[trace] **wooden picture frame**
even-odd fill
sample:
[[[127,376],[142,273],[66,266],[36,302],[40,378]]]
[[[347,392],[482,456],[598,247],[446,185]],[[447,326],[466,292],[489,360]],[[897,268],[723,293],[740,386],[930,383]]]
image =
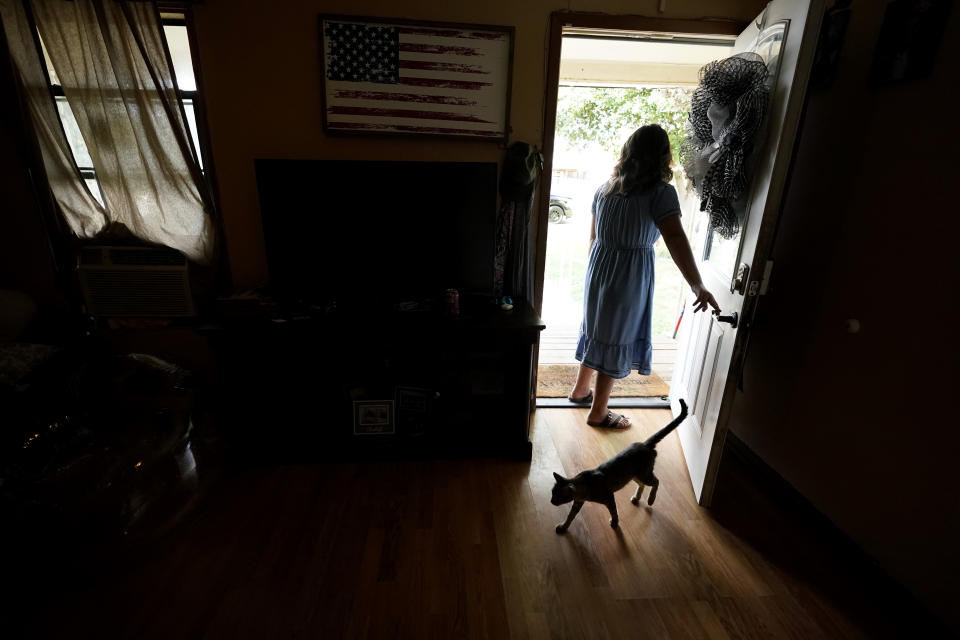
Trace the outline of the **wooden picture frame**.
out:
[[[321,88],[323,129],[328,135],[425,135],[506,143],[508,137],[514,48],[514,27],[321,14],[318,18],[321,66]]]

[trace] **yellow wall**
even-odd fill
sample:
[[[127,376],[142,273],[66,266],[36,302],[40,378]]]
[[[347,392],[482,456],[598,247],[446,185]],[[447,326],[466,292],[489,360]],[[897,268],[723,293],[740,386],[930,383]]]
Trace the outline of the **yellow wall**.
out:
[[[326,137],[322,130],[317,14],[322,13],[345,14],[515,26],[516,31],[511,114],[511,141],[520,140],[543,146],[543,106],[550,13],[559,10],[587,11],[678,18],[722,17],[742,22],[754,17],[766,3],[761,0],[668,1],[666,13],[658,13],[658,0],[632,2],[617,0],[561,3],[549,0],[487,0],[482,2],[415,0],[400,3],[381,0],[324,2],[305,0],[266,3],[247,0],[209,0],[194,9],[212,145],[232,275],[238,288],[264,285],[268,275],[263,244],[253,164],[253,158],[389,159],[498,161],[503,151],[495,143],[421,138],[362,138]]]

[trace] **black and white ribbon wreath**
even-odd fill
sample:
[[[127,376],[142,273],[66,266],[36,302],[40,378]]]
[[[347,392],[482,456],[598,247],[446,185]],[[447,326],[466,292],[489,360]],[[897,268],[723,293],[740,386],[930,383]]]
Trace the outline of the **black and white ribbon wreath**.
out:
[[[688,134],[681,147],[683,166],[700,199],[700,210],[709,212],[712,227],[722,238],[732,238],[739,232],[741,224],[740,216],[732,202],[748,187],[747,164],[759,129],[764,121],[769,104],[768,69],[762,58],[754,53],[741,53],[725,59],[709,63],[699,70],[700,83],[693,96],[689,118]]]

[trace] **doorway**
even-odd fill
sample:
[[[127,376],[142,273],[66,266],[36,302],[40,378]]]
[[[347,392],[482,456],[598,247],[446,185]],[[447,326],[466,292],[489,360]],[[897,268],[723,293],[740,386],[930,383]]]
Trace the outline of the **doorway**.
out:
[[[685,34],[567,24],[561,26],[555,77],[549,79],[556,91],[552,149],[546,220],[541,218],[543,268],[541,314],[547,328],[541,336],[538,357],[537,393],[539,406],[578,406],[566,401],[578,368],[575,353],[579,337],[592,218],[591,207],[594,194],[610,175],[624,140],[639,126],[655,122],[666,128],[673,149],[675,170],[672,182],[680,198],[684,226],[692,242],[703,226],[698,205],[679,161],[679,145],[686,134],[687,113],[700,68],[708,62],[729,56],[734,42],[733,34]],[[612,406],[665,406],[676,356],[677,332],[685,311],[686,286],[661,239],[655,246],[655,287],[652,320],[653,357],[650,377],[634,373],[614,385]]]

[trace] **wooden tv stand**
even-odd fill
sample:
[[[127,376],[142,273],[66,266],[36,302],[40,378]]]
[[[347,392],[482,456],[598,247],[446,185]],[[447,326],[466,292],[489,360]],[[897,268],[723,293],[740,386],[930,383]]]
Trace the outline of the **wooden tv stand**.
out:
[[[210,329],[208,335],[215,350],[222,384],[223,439],[242,454],[299,461],[354,459],[493,456],[529,459],[531,454],[529,431],[533,386],[534,348],[544,324],[528,303],[518,300],[512,310],[504,311],[487,299],[461,302],[461,315],[447,318],[439,307],[413,311],[357,312],[322,310],[302,316],[259,318],[225,318]],[[392,403],[392,433],[372,433],[368,424],[356,425],[361,403]]]

